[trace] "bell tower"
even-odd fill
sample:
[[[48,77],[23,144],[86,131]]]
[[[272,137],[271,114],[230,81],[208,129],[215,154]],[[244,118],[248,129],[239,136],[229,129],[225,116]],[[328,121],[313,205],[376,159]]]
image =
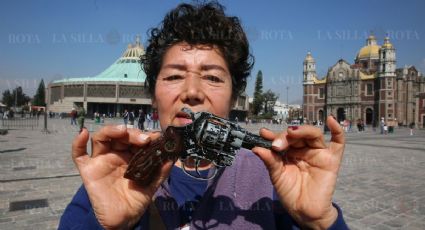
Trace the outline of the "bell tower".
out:
[[[307,55],[304,60],[303,65],[303,77],[304,75],[303,82],[305,84],[311,84],[314,82],[314,78],[316,75],[316,63],[310,52],[308,52]]]
[[[310,52],[308,52],[307,55],[304,60],[303,65],[303,91],[304,89],[303,98],[303,117],[310,121],[314,121],[314,97],[316,96],[314,90],[314,85],[316,78],[316,63]]]
[[[397,98],[396,81],[396,58],[395,49],[391,43],[389,38],[387,35],[384,39],[384,43],[379,50],[379,62],[378,77],[377,82],[380,82],[377,85],[379,89],[379,103],[378,108],[379,114],[379,118],[383,118],[387,121],[392,121],[396,118],[397,110],[395,100]]]
[[[380,77],[395,77],[396,64],[395,49],[389,40],[389,37],[385,37],[384,42],[379,51],[379,58],[380,62],[379,71]]]

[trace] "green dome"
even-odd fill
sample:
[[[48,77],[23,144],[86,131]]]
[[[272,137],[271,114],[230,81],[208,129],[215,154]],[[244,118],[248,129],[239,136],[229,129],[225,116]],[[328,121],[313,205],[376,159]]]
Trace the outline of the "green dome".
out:
[[[53,81],[53,83],[78,82],[95,82],[99,81],[104,82],[110,81],[115,82],[119,81],[128,82],[144,82],[146,77],[145,73],[141,68],[141,66],[139,62],[140,56],[144,54],[144,49],[140,42],[140,38],[141,37],[137,36],[135,44],[129,44],[127,49],[120,58],[116,61],[110,66],[98,75],[91,77],[86,77],[70,78]]]

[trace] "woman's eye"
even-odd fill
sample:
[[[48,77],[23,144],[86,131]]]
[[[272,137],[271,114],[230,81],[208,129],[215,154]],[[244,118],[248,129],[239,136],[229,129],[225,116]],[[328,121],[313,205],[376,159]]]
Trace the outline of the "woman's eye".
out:
[[[172,81],[182,79],[182,76],[178,75],[170,75],[172,76],[165,77],[164,80],[168,81]]]
[[[223,82],[223,80],[218,77],[212,75],[208,75],[204,77],[206,78],[206,79],[212,82],[217,83]]]

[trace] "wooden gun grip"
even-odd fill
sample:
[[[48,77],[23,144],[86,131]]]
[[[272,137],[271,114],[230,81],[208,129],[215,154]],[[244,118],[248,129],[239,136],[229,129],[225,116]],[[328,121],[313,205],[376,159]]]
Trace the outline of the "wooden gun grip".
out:
[[[161,166],[166,162],[170,160],[174,162],[177,160],[183,150],[184,152],[184,144],[181,136],[178,132],[175,127],[171,126],[167,128],[165,133],[159,138],[151,142],[147,148],[142,149],[133,156],[124,175],[125,178],[136,181],[140,185],[144,186],[148,186],[153,181],[155,177],[159,175]]]

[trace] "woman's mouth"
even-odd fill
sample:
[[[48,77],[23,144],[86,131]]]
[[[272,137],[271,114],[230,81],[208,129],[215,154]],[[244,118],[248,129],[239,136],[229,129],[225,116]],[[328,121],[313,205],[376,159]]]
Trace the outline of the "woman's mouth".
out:
[[[191,124],[193,122],[189,114],[182,112],[178,112],[175,117],[177,121],[179,126],[183,126],[189,124]]]
[[[180,125],[185,126],[183,125],[191,124],[193,121],[190,119],[182,117],[177,117],[177,120],[179,124]]]

